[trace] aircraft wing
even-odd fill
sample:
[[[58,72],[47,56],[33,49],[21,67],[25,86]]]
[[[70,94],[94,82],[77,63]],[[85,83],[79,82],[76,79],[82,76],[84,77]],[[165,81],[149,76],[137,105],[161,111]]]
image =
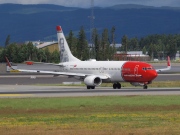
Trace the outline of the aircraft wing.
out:
[[[171,69],[171,65],[170,58],[168,55],[167,60],[167,67],[162,69],[156,69],[156,72],[161,72],[166,71]]]
[[[95,74],[89,74],[77,73],[63,72],[48,71],[38,70],[30,70],[20,69],[16,69],[21,72],[37,73],[51,74],[55,76],[62,75],[71,76],[75,76],[84,77],[93,75]],[[110,77],[106,75],[96,75],[102,79],[107,79]]]
[[[54,63],[50,63],[38,62],[33,62],[33,64],[38,64],[51,65],[57,66],[64,67],[64,65],[60,63],[56,64]],[[25,63],[27,62],[29,61],[25,61]],[[7,58],[7,57],[6,56],[6,58]]]
[[[51,74],[55,76],[62,75],[71,76],[75,76],[84,77],[93,75],[95,74],[89,74],[77,73],[63,72],[49,71],[37,70],[33,70],[19,69],[15,69],[21,72],[36,73],[38,73]],[[102,79],[106,79],[111,78],[109,76],[105,75],[96,75]],[[10,70],[14,70],[11,65],[7,57],[5,57],[7,62],[7,65],[12,69]],[[57,66],[65,66],[62,64],[57,64]]]

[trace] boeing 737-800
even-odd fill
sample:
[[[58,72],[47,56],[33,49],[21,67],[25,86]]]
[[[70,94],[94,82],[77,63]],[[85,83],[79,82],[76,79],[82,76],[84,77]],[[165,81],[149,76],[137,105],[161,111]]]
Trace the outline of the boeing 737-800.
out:
[[[168,56],[167,61],[167,67],[163,69],[159,69],[155,70],[152,65],[149,64],[144,62],[136,61],[82,61],[72,55],[62,30],[61,26],[56,27],[57,31],[58,43],[60,50],[60,63],[58,64],[53,64],[60,67],[60,72],[50,71],[31,70],[21,69],[17,69],[21,72],[31,72],[46,73],[56,75],[64,75],[72,77],[74,77],[84,82],[87,87],[87,89],[95,89],[96,86],[100,86],[102,82],[103,83],[113,83],[113,88],[116,89],[121,89],[121,83],[119,82],[128,82],[135,86],[143,86],[144,89],[147,89],[149,87],[147,85],[151,83],[158,76],[157,72],[165,71],[171,69],[170,59]]]

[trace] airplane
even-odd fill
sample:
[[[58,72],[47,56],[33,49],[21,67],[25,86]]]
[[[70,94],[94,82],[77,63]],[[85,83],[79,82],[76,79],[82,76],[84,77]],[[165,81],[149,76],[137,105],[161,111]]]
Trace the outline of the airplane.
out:
[[[152,65],[145,62],[137,61],[98,61],[94,60],[90,61],[82,61],[74,56],[72,54],[70,50],[67,42],[63,32],[61,26],[57,26],[56,28],[57,32],[58,43],[60,54],[60,63],[58,64],[52,64],[60,68],[59,72],[51,71],[31,70],[21,69],[17,69],[21,72],[42,73],[53,74],[54,76],[63,75],[76,78],[77,79],[84,82],[88,90],[89,89],[95,89],[95,87],[99,86],[103,83],[113,83],[113,89],[121,89],[121,82],[128,82],[134,86],[143,86],[143,90],[148,88],[148,84],[151,84],[154,79],[158,76],[158,72],[166,71],[171,69],[171,64],[169,56],[167,58],[167,67],[162,69],[154,69]],[[11,66],[8,59],[6,58],[8,64],[10,68]]]

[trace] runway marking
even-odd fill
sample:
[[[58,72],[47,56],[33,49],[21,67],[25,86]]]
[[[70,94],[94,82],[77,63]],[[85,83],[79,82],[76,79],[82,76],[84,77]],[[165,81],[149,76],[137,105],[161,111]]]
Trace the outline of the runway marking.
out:
[[[14,97],[27,96],[31,96],[33,94],[0,94],[0,97]]]

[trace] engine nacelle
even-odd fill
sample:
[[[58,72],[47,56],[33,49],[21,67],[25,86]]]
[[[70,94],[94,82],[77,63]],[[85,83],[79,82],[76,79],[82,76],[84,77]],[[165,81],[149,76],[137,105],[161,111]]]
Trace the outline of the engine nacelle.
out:
[[[97,86],[101,85],[102,81],[103,80],[99,77],[95,76],[88,76],[84,79],[84,83],[88,86]]]
[[[129,83],[134,86],[144,86],[144,83],[134,82]]]

